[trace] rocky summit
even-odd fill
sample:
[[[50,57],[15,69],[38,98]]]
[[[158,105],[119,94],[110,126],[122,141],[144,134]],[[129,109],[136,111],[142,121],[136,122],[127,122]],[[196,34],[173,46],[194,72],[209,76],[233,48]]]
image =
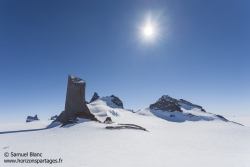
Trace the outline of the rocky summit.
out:
[[[162,96],[156,103],[150,105],[150,109],[159,110],[165,111],[169,111],[173,112],[174,111],[178,111],[182,112],[182,111],[179,105],[177,100],[167,95]]]
[[[103,123],[108,124],[112,124],[113,122],[111,118],[112,117],[107,117]]]
[[[39,120],[36,114],[34,117],[30,116],[27,117],[26,122],[27,124],[27,122],[31,122],[37,120]]]
[[[54,122],[60,122],[64,125],[63,126],[71,123],[76,122],[77,118],[84,118],[93,120],[98,121],[95,117],[89,110],[86,104],[85,98],[85,94],[86,82],[82,79],[69,75],[68,78],[68,82],[66,98],[65,109],[56,119]]]
[[[94,94],[91,99],[89,103],[90,103],[96,100],[100,97],[98,94],[99,93],[94,92]]]
[[[158,101],[153,104],[150,105],[150,109],[166,111],[171,111],[169,112],[177,111],[182,112],[181,108],[189,109],[192,108],[197,108],[204,112],[206,111],[200,106],[192,103],[188,101],[182,99],[178,100],[167,95],[163,95]]]

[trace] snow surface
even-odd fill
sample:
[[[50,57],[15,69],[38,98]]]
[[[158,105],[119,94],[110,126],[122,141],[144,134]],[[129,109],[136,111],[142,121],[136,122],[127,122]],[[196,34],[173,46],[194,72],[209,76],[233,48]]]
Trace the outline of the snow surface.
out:
[[[91,121],[84,119],[80,119],[80,123],[68,125],[61,127],[57,124],[48,126],[51,122],[47,121],[42,123],[42,121],[21,124],[0,126],[1,131],[19,130],[23,128],[29,129],[44,128],[50,127],[49,129],[27,132],[19,132],[0,134],[0,155],[4,158],[4,152],[34,152],[43,153],[43,158],[54,159],[63,159],[62,164],[54,164],[50,166],[63,166],[67,167],[82,166],[92,167],[107,166],[113,166],[126,167],[130,166],[163,167],[205,167],[250,167],[250,128],[229,122],[225,122],[212,114],[193,110],[187,110],[184,112],[206,117],[213,118],[212,122],[204,119],[197,121],[188,120],[177,122],[165,120],[167,112],[160,116],[151,112],[146,108],[136,113],[132,113],[131,111],[118,108],[112,108],[104,101],[99,99],[88,105],[89,109],[99,120],[104,121],[107,116],[110,116],[115,124],[120,123],[135,124],[146,128],[149,132],[138,130],[129,129],[119,130],[108,130],[104,128],[113,124],[104,124]],[[0,166],[36,166],[33,164],[5,164],[1,161]],[[39,166],[47,166],[50,164],[39,164]]]
[[[44,128],[50,124],[51,124],[53,120],[38,120],[40,121],[36,121],[25,123],[18,123],[0,124],[0,132],[9,131],[27,130],[35,129],[39,129]]]
[[[241,124],[245,126],[250,127],[250,115],[246,116],[248,115],[244,116],[230,116],[224,117],[227,119],[231,121],[233,121]]]

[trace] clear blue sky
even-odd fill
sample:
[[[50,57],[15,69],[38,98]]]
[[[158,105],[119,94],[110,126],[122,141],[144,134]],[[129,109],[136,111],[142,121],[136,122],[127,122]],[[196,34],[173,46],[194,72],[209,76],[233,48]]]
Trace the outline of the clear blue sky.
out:
[[[101,97],[113,94],[119,97],[123,102],[125,108],[137,110],[155,102],[163,95],[169,95],[178,99],[182,98],[202,106],[209,112],[224,115],[250,115],[250,0],[166,0],[162,1],[136,0],[116,0],[90,1],[74,0],[70,1],[56,0],[0,0],[0,117],[1,123],[10,122],[24,122],[27,116],[38,114],[39,119],[48,119],[51,115],[59,114],[64,108],[68,73],[84,79],[87,83],[86,98],[89,102],[95,90]],[[141,33],[141,27],[149,15],[158,26],[158,37],[150,42],[140,37]]]

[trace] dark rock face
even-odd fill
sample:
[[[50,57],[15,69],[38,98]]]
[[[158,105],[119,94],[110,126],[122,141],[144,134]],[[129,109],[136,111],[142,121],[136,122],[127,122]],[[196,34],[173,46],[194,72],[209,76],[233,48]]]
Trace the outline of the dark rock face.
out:
[[[27,124],[27,122],[31,122],[35,120],[39,120],[36,114],[34,117],[30,116],[27,117],[26,122]]]
[[[202,107],[201,111],[206,112]]]
[[[85,97],[85,92],[86,82],[83,80],[79,78],[69,75],[68,78],[67,94],[66,95],[65,109],[57,118],[54,122],[60,122],[64,124],[62,125],[65,125],[76,120],[77,117],[82,118],[90,119],[93,120],[98,121],[92,113],[91,114],[86,104]]]
[[[112,124],[113,122],[111,118],[112,117],[107,117],[103,123],[108,124]]]
[[[54,120],[59,116],[57,115],[53,116],[52,116],[50,120]]]
[[[150,109],[166,111],[174,112],[172,111],[178,111],[182,112],[182,111],[180,107],[186,108],[185,107],[188,106],[187,108],[191,108],[196,107],[194,108],[199,108],[201,111],[206,112],[201,106],[194,104],[188,101],[182,99],[178,100],[167,95],[163,95],[156,103],[150,105]]]
[[[158,110],[167,111],[173,112],[174,111],[178,111],[182,112],[182,111],[178,103],[178,100],[175,99],[170,97],[171,96],[164,95],[166,96],[162,96],[156,103],[150,105],[150,109]]]
[[[117,97],[113,95],[110,96],[114,98],[111,100],[115,105],[122,107],[123,110],[123,102]]]
[[[222,120],[226,122],[228,122],[228,120],[227,119],[220,115],[215,115],[218,117]]]
[[[91,99],[89,103],[90,103],[96,100],[100,97],[95,91],[94,94]]]

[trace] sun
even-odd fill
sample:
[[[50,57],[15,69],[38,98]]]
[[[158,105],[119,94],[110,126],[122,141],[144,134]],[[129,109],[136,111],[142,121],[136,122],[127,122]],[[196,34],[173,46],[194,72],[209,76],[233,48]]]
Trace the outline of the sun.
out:
[[[154,33],[154,30],[152,26],[146,26],[144,29],[144,35],[148,37],[152,37]]]
[[[150,12],[146,13],[143,17],[141,21],[138,22],[136,26],[137,30],[137,33],[136,38],[140,40],[140,41],[145,47],[145,43],[147,45],[156,45],[163,41],[163,38],[164,40],[167,34],[168,36],[168,30],[169,24],[166,23],[168,23],[168,19],[165,15],[164,11],[162,10],[158,10],[160,11]]]
[[[142,41],[148,43],[148,42],[150,43],[154,43],[156,40],[158,33],[157,26],[154,26],[156,25],[152,22],[148,21],[145,25],[145,22],[142,26],[141,24],[140,31],[140,37]]]
[[[148,42],[154,42],[156,40],[158,33],[156,26],[152,23],[151,22],[149,23],[143,25],[145,26],[142,26],[141,31],[141,37],[143,41]]]

